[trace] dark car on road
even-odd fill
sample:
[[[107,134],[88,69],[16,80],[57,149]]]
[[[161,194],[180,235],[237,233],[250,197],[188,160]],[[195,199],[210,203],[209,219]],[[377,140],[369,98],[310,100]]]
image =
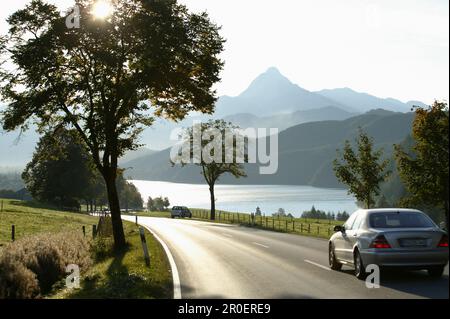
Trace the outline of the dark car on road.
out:
[[[171,210],[171,217],[173,218],[177,217],[182,218],[192,218],[192,214],[190,210],[187,207],[183,206],[173,206]]]

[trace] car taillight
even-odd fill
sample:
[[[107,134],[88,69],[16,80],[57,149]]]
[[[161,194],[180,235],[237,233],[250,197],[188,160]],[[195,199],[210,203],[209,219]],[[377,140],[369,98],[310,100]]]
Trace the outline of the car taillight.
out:
[[[370,248],[384,249],[388,249],[391,248],[391,247],[384,235],[380,235],[371,243]]]
[[[448,248],[449,247],[448,244],[448,235],[443,235],[438,245],[438,247]]]

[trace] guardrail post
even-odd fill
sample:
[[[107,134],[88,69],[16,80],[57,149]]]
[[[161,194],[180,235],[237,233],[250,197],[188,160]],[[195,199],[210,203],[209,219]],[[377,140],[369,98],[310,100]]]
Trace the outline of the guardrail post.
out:
[[[82,226],[82,230],[84,238],[86,235],[86,230],[85,226]]]
[[[301,223],[301,233],[303,233],[303,223]]]
[[[15,225],[12,225],[11,230],[11,239],[14,243],[15,239]]]
[[[96,225],[92,225],[92,232],[93,238],[96,238],[97,234],[97,227]]]
[[[295,220],[293,220],[293,224],[292,228],[295,233]]]
[[[308,224],[308,233],[312,232],[311,231],[311,224]]]
[[[138,225],[138,217],[136,214],[135,219],[135,224]]]
[[[140,236],[143,250],[144,254],[145,263],[149,268],[150,264],[150,258],[147,245],[146,243],[145,232],[143,227],[140,227],[139,232],[140,230]]]

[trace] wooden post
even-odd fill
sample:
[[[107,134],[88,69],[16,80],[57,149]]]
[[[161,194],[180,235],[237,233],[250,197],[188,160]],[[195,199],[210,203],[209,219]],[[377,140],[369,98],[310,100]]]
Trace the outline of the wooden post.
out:
[[[276,219],[272,218],[272,229],[275,229],[275,224],[274,220]]]
[[[320,226],[317,226],[317,234],[321,233],[320,232]]]
[[[11,230],[11,238],[14,243],[15,240],[15,225],[12,225]]]
[[[1,203],[1,207],[0,212],[3,212],[4,205],[4,201],[2,199]]]
[[[311,224],[308,224],[308,233],[312,232],[311,231]]]
[[[86,230],[85,226],[82,226],[82,230],[84,238],[86,235]]]
[[[93,238],[96,238],[97,234],[97,227],[96,225],[92,225],[92,232]]]
[[[301,223],[301,233],[303,233],[303,223]]]
[[[286,218],[285,225],[285,231],[287,232],[288,225],[288,221]]]
[[[292,228],[295,233],[295,220],[292,221],[293,225]]]
[[[143,249],[145,262],[148,267],[150,266],[150,258],[147,245],[146,242],[145,236],[145,232],[143,227],[140,227],[140,235],[142,246]]]
[[[138,225],[138,217],[136,214],[135,219],[135,224]]]
[[[239,214],[238,212],[237,217],[238,225],[240,223],[240,219]]]

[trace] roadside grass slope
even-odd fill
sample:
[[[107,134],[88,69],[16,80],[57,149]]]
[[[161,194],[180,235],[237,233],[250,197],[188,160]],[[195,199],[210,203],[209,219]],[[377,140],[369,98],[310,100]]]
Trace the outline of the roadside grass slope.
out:
[[[97,225],[100,218],[82,214],[59,211],[37,203],[14,200],[0,199],[3,203],[3,210],[0,214],[0,255],[7,244],[11,242],[11,224],[16,226],[16,240],[41,233],[54,234],[68,232],[78,232],[82,235],[82,227],[85,226],[86,232],[86,237],[90,239],[94,264],[85,272],[81,274],[81,287],[77,289],[66,289],[65,280],[59,281],[45,298],[80,298],[87,299],[110,298],[137,298],[156,299],[173,297],[173,286],[170,265],[163,249],[155,238],[147,230],[145,233],[151,260],[150,268],[145,265],[138,227],[134,223],[124,222],[124,226],[128,247],[120,252],[113,252],[111,238],[98,237],[93,240],[92,231],[92,225]]]

